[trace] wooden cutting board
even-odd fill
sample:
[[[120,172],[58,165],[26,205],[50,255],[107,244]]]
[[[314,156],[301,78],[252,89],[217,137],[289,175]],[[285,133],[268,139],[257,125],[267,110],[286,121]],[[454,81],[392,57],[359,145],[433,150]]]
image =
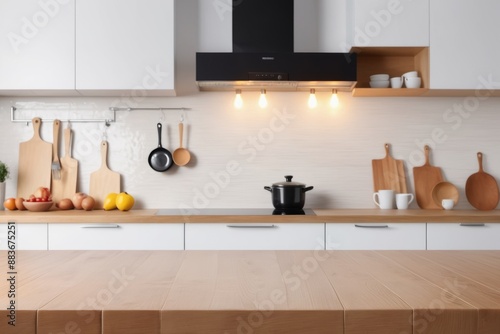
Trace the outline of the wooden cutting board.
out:
[[[385,145],[386,156],[382,159],[376,159],[372,160],[373,179],[374,185],[374,191],[376,192],[380,190],[393,190],[397,193],[407,193],[406,178],[404,168],[404,160],[397,160],[390,156],[390,146],[387,142]]]
[[[119,193],[121,185],[120,180],[120,174],[112,171],[108,168],[107,163],[107,158],[108,144],[106,141],[102,141],[100,146],[101,148],[101,157],[102,163],[100,169],[90,174],[90,184],[89,195],[93,197],[96,202],[95,209],[102,209],[103,204],[104,200],[108,194],[112,192]]]
[[[68,126],[64,131],[63,137],[65,150],[64,156],[61,159],[61,168],[62,198],[69,198],[71,199],[76,192],[77,188],[78,162],[79,161],[71,157],[72,130]]]
[[[431,166],[429,156],[430,148],[427,144],[424,148],[425,158],[425,162],[423,166],[413,168],[414,178],[415,191],[415,195],[418,206],[422,209],[442,209],[442,207],[437,205],[434,200],[432,195],[432,191],[435,186],[440,182],[444,181],[441,171],[440,167]]]
[[[33,137],[28,141],[20,143],[19,148],[18,178],[17,183],[17,197],[29,198],[30,195],[33,194],[38,187],[45,187],[50,188],[51,184],[52,145],[49,143],[42,140],[40,134],[41,118],[35,117],[32,122],[34,133]]]
[[[465,190],[467,199],[472,206],[479,210],[492,210],[496,208],[499,202],[499,190],[498,185],[494,177],[484,171],[482,162],[483,154],[479,151],[477,155],[479,166],[479,171],[471,175],[467,180]]]

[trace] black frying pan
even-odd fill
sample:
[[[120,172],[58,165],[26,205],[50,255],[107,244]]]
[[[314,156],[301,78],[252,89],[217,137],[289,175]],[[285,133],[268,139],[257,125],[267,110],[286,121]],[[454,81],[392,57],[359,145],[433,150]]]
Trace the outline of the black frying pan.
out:
[[[149,164],[152,169],[158,172],[162,172],[166,171],[173,165],[173,161],[171,153],[166,149],[162,147],[161,140],[162,124],[158,122],[157,126],[158,132],[158,147],[151,152],[148,159]]]

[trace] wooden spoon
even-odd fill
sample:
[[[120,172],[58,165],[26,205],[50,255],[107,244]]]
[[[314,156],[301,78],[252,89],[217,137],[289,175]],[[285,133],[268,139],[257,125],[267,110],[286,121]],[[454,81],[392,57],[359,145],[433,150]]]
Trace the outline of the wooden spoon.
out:
[[[499,201],[499,189],[495,178],[489,174],[483,171],[482,159],[483,155],[479,151],[477,154],[479,165],[479,171],[468,177],[466,184],[466,196],[470,204],[478,210],[491,210],[495,209]]]
[[[183,124],[181,121],[179,124],[180,145],[180,147],[176,149],[173,153],[173,159],[176,165],[181,166],[183,166],[187,164],[190,160],[190,153],[187,149],[183,148]]]

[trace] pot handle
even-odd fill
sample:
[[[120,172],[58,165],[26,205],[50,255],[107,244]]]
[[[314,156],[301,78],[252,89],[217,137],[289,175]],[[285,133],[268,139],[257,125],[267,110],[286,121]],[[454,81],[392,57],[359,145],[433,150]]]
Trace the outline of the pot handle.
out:
[[[306,192],[313,189],[313,186],[308,187],[304,188],[304,192]]]
[[[264,189],[269,191],[272,192],[272,188],[268,186],[264,186]]]

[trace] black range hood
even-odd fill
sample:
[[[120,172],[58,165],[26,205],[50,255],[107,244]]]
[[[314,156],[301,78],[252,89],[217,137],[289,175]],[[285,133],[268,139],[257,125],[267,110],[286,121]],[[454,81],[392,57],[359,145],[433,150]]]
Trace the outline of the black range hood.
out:
[[[233,0],[233,53],[204,53],[200,52],[196,54],[196,81],[201,90],[230,90],[239,89],[250,90],[254,89],[283,90],[335,89],[342,90],[352,90],[356,82],[356,53],[324,53],[294,52],[294,0]]]

